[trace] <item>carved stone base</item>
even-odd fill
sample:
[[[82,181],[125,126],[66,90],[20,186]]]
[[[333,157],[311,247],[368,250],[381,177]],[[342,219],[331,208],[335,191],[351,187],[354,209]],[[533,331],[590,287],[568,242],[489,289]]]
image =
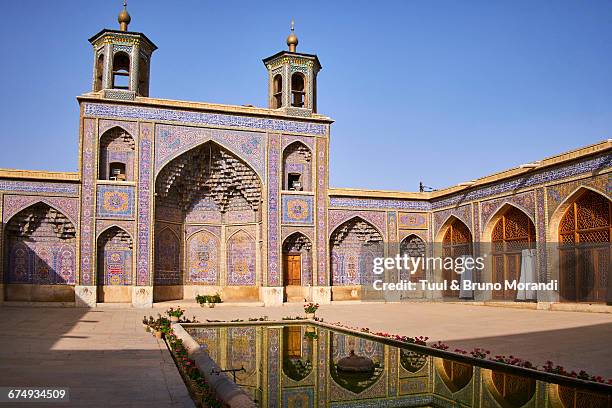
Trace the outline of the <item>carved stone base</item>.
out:
[[[284,287],[260,287],[260,300],[264,302],[264,306],[280,306],[283,304],[284,292]]]
[[[320,304],[331,304],[331,286],[312,286],[312,302]]]
[[[153,305],[153,286],[133,286],[132,289],[132,303],[133,307],[138,308],[151,308]]]
[[[86,307],[91,308],[96,307],[97,297],[97,286],[85,286],[75,285],[75,307]]]

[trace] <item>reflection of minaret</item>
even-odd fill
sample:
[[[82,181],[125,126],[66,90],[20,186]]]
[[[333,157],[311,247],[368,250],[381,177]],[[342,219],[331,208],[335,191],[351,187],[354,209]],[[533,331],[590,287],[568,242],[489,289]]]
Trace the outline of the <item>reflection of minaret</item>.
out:
[[[128,31],[128,27],[131,22],[131,17],[127,10],[127,1],[124,1],[123,7],[118,16],[119,30],[104,29],[89,39],[94,48],[93,92],[100,92],[103,98],[122,100],[133,100],[138,96],[148,97],[149,93],[149,83],[150,61],[151,55],[158,48],[142,33]]]
[[[273,109],[284,109],[285,113],[297,116],[311,116],[312,113],[316,113],[316,78],[321,66],[317,56],[313,54],[298,53],[296,49],[299,42],[295,30],[295,24],[292,18],[291,23],[291,31],[286,41],[289,51],[281,51],[274,55],[263,60],[269,73],[269,107]]]

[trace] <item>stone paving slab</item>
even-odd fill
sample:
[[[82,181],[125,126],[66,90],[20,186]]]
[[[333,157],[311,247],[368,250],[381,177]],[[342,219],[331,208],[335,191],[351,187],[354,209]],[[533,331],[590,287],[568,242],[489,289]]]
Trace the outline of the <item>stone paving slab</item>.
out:
[[[125,308],[112,310],[60,309],[0,307],[0,316],[4,329],[0,334],[0,386],[64,386],[70,388],[71,401],[67,404],[48,404],[32,403],[0,404],[3,407],[13,406],[23,408],[28,406],[83,407],[195,407],[168,351],[163,343],[144,331],[141,322],[144,311]]]

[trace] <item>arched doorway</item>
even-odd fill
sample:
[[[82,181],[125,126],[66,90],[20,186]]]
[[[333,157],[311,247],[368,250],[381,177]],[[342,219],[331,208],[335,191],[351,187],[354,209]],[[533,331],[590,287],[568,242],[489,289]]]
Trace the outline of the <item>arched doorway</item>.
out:
[[[373,266],[374,258],[384,257],[384,247],[382,234],[370,223],[359,217],[355,217],[346,221],[335,229],[330,238],[331,273],[332,295],[333,300],[343,300],[363,298],[366,290],[370,288],[374,278],[373,273]],[[382,292],[375,292],[380,296]]]
[[[5,227],[5,299],[11,301],[74,301],[74,291],[71,285],[75,285],[76,273],[76,232],[73,223],[61,212],[43,202],[39,202],[20,211],[9,220]],[[38,290],[43,286],[49,285],[48,290]]]
[[[516,300],[517,290],[506,289],[505,281],[519,281],[521,272],[522,259],[524,250],[529,250],[535,247],[536,238],[535,227],[529,216],[517,208],[512,206],[507,206],[495,224],[491,234],[492,256],[492,277],[493,283],[502,283],[502,289],[493,291],[492,295],[493,299],[500,300],[508,300],[512,301]]]
[[[133,244],[131,236],[124,230],[116,226],[113,226],[102,233],[98,239],[97,266],[97,278],[98,302],[118,303],[131,302],[131,287],[133,280]]]
[[[309,295],[303,289],[313,285],[312,278],[312,242],[303,234],[297,232],[287,237],[283,244],[283,281],[285,289],[285,300],[290,302],[295,301],[301,302]]]
[[[591,190],[585,190],[579,193],[567,209],[559,224],[559,246],[560,290],[561,300],[572,302],[604,302],[609,301],[608,293],[611,283],[609,277],[611,251],[610,240],[612,229],[612,204],[609,199]]]
[[[464,256],[472,256],[472,237],[469,228],[461,221],[457,218],[451,217],[442,241],[442,254],[443,258],[451,258],[455,259]],[[451,289],[451,281],[460,281],[460,276],[451,268],[447,267],[448,262],[444,262],[442,272],[443,279],[447,282],[447,287],[443,292],[443,296],[448,297],[459,297],[459,291]]]

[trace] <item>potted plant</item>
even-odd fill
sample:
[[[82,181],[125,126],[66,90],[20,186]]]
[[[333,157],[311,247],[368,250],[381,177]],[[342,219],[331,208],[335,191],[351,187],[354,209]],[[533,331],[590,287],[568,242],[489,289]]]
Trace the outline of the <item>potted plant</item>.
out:
[[[170,318],[170,321],[174,323],[178,322],[180,318],[184,313],[186,311],[179,306],[175,309],[172,307],[167,310],[166,313]]]
[[[315,314],[319,307],[319,306],[318,302],[317,304],[311,302],[309,303],[304,305],[304,310],[306,314],[306,318],[309,319],[313,319],[315,318]]]
[[[200,305],[202,307],[207,306],[210,308],[214,308],[216,303],[221,303],[221,298],[218,292],[213,295],[198,295],[196,296],[196,300]]]

